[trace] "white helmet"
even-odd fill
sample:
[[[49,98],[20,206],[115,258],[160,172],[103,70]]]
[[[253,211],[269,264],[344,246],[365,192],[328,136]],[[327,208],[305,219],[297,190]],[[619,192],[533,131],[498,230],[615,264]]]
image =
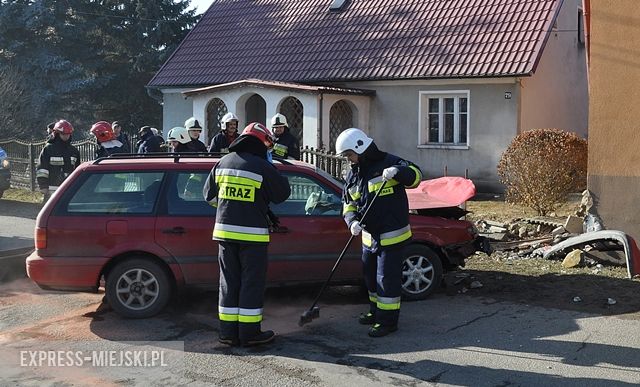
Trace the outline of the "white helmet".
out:
[[[169,141],[177,141],[182,144],[185,144],[191,141],[189,134],[187,129],[183,127],[174,127],[168,132],[167,139]]]
[[[336,141],[336,153],[341,154],[348,150],[351,150],[360,155],[366,150],[373,141],[373,140],[365,134],[362,130],[355,128],[349,128],[340,133]]]
[[[194,117],[191,117],[185,121],[184,127],[188,129],[189,130],[202,130],[202,126],[200,125],[198,120]]]
[[[231,112],[227,112],[222,118],[220,122],[220,125],[222,130],[226,130],[226,124],[231,121],[236,121],[237,125],[239,121],[235,114]]]
[[[288,127],[288,125],[287,120],[285,116],[279,113],[276,113],[271,119],[271,124],[272,130],[274,126],[280,126],[284,125],[284,126]]]

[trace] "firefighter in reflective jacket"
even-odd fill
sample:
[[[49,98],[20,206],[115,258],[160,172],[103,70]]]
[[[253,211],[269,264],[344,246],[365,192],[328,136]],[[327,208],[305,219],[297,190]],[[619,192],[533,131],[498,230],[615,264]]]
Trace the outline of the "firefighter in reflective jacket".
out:
[[[213,239],[219,241],[219,255],[220,279],[218,316],[220,322],[219,341],[224,344],[249,346],[267,343],[273,340],[275,335],[273,331],[261,331],[263,300],[267,267],[267,249],[270,238],[269,233],[268,206],[270,202],[281,203],[290,196],[290,188],[287,178],[282,176],[272,163],[267,161],[267,154],[273,145],[273,136],[267,127],[258,123],[251,123],[245,128],[240,136],[229,147],[230,153],[221,158],[209,175],[203,189],[203,194],[206,200],[217,208]]]
[[[271,122],[272,128],[275,138],[275,142],[273,150],[273,154],[281,158],[290,158],[300,160],[300,146],[297,138],[291,134],[286,117],[278,112],[277,114],[272,117]]]
[[[74,129],[70,123],[65,120],[60,120],[54,124],[51,136],[42,150],[39,157],[39,161],[36,167],[36,177],[39,189],[44,194],[44,198],[43,202],[46,202],[50,196],[66,178],[80,163],[80,155],[78,149],[71,144],[71,135]]]
[[[336,143],[336,152],[347,157],[352,165],[347,177],[343,193],[343,216],[353,236],[362,234],[363,253],[362,257],[365,282],[369,293],[370,308],[368,313],[361,314],[358,321],[362,324],[371,325],[367,335],[374,337],[381,337],[397,330],[400,307],[403,253],[404,246],[410,241],[412,235],[409,223],[408,201],[405,189],[417,187],[423,177],[417,166],[396,156],[379,150],[374,142],[361,129],[351,128],[342,132],[338,137]],[[385,186],[372,206],[363,224],[359,223],[361,216],[385,181]]]

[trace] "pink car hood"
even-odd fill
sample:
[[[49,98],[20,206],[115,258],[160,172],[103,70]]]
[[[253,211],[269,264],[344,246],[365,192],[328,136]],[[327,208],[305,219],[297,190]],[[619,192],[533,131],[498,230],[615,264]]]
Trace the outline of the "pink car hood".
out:
[[[421,209],[438,208],[458,206],[475,195],[476,191],[474,183],[471,180],[460,177],[442,177],[435,179],[422,181],[418,187],[406,190],[409,202],[409,209],[416,210]]]

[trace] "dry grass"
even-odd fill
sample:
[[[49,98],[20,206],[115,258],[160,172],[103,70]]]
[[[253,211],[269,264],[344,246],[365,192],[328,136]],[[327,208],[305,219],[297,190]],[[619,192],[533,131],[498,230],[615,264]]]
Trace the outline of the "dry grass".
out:
[[[33,192],[29,190],[24,189],[20,189],[10,188],[4,192],[2,198],[8,200],[31,203],[42,203],[43,195],[39,192]]]
[[[536,210],[518,205],[506,203],[500,195],[486,200],[478,200],[468,201],[465,208],[472,213],[467,215],[467,220],[476,221],[481,219],[488,220],[492,220],[502,222],[507,222],[516,218],[529,218],[537,216]],[[574,195],[570,200],[558,206],[555,211],[549,214],[549,217],[555,217],[563,220],[569,215],[573,214],[579,208],[580,198]]]

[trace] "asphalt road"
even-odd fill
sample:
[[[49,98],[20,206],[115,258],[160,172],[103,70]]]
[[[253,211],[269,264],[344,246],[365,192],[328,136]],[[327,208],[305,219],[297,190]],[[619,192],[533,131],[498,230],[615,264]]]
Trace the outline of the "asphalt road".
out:
[[[394,385],[399,386],[442,385],[504,386],[511,385],[622,386],[640,383],[640,325],[640,321],[622,316],[599,316],[558,309],[548,309],[483,298],[468,293],[450,296],[440,293],[426,301],[403,303],[400,331],[384,338],[373,339],[366,336],[366,327],[358,325],[356,317],[365,307],[361,289],[350,287],[334,287],[321,302],[321,318],[301,328],[297,324],[300,315],[309,305],[317,288],[275,289],[267,292],[264,328],[276,330],[279,335],[273,345],[262,348],[230,348],[217,343],[216,293],[187,294],[172,304],[168,311],[152,319],[130,320],[121,318],[100,302],[103,294],[80,294],[42,291],[25,278],[0,286],[0,384],[15,385],[119,384],[136,385],[182,385],[277,386]],[[178,343],[177,349],[169,350],[174,359],[167,366],[141,369],[134,367],[44,367],[20,363],[20,350],[70,350],[79,348],[102,351],[132,342],[142,341],[155,348],[163,348],[163,343]]]

